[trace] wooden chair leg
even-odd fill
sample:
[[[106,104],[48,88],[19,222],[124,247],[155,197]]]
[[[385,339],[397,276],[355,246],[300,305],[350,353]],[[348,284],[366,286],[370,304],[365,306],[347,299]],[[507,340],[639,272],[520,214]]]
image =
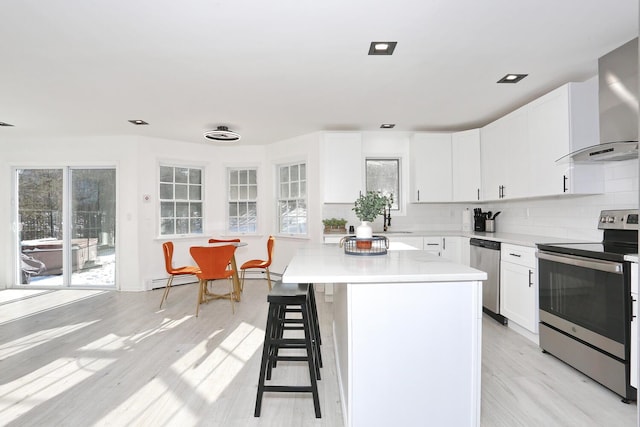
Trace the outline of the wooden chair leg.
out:
[[[233,278],[229,278],[230,287],[229,298],[229,299],[231,303],[232,310],[232,314],[235,314],[234,307],[234,295],[233,282]]]
[[[246,270],[241,270],[241,276],[240,287],[240,291],[243,292],[244,285],[245,273]]]
[[[196,311],[196,317],[198,317],[199,311],[199,307],[202,302],[204,292],[203,290],[206,285],[206,281],[200,279],[198,285],[199,289],[198,293],[198,297]]]
[[[171,287],[174,276],[175,275],[170,275],[164,290],[162,298],[160,303],[160,307],[159,307],[161,310],[164,301],[168,298],[169,291]]]
[[[270,292],[272,289],[272,285],[271,281],[269,268],[267,267],[266,269],[265,267],[267,279],[268,281],[268,286]]]

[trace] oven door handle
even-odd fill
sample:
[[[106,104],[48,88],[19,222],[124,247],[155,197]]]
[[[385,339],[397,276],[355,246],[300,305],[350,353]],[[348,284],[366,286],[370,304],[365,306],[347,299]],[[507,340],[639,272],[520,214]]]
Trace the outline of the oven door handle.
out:
[[[535,255],[540,259],[586,268],[617,274],[623,274],[623,265],[620,263],[608,261],[602,261],[570,255],[558,255],[546,252],[540,251]]]

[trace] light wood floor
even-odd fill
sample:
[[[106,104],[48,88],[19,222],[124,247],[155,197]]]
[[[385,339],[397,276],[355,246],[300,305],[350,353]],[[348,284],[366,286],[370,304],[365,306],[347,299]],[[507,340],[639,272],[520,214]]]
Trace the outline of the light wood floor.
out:
[[[0,290],[0,424],[18,426],[121,426],[125,425],[234,426],[342,426],[342,421],[331,336],[332,307],[319,295],[319,313],[323,335],[324,366],[320,383],[322,419],[315,419],[310,395],[265,394],[261,418],[253,418],[253,411],[266,312],[266,281],[253,280],[245,286],[243,299],[232,316],[229,301],[218,300],[202,306],[199,318],[195,318],[196,285],[185,285],[172,289],[167,307],[157,310],[162,291],[131,293],[92,291],[36,291]],[[490,319],[484,319],[483,328],[482,426],[636,426],[636,404],[621,404],[619,397],[551,356],[543,354],[534,344]],[[309,380],[303,364],[288,363],[274,370],[274,379],[304,384]],[[430,426],[427,413],[424,420],[416,420],[416,426]]]

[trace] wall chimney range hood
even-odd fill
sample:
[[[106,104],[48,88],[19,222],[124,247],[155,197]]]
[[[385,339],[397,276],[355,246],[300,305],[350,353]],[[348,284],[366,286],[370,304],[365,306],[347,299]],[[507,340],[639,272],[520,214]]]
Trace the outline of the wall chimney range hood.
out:
[[[557,161],[572,160],[576,162],[620,161],[638,158],[638,117],[639,113],[638,90],[638,38],[636,38],[600,58],[598,62],[599,96],[599,112],[600,144],[582,149],[563,157]]]

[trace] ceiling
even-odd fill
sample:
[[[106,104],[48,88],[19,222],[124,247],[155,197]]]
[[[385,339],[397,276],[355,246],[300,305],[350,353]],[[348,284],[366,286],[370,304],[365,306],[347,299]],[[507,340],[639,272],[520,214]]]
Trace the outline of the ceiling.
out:
[[[0,120],[15,126],[0,128],[0,141],[18,137],[35,137],[130,134],[207,144],[202,132],[224,124],[242,135],[241,142],[221,144],[266,144],[320,130],[378,130],[381,123],[396,123],[395,131],[462,130],[481,126],[568,81],[580,81],[597,74],[597,58],[638,35],[638,0],[538,0],[534,1],[492,0],[272,0],[133,0],[3,0],[0,37],[3,42],[0,59]],[[370,41],[398,41],[393,56],[368,56]],[[519,84],[495,84],[506,73],[529,73]],[[144,119],[149,126],[133,126],[130,119]]]

